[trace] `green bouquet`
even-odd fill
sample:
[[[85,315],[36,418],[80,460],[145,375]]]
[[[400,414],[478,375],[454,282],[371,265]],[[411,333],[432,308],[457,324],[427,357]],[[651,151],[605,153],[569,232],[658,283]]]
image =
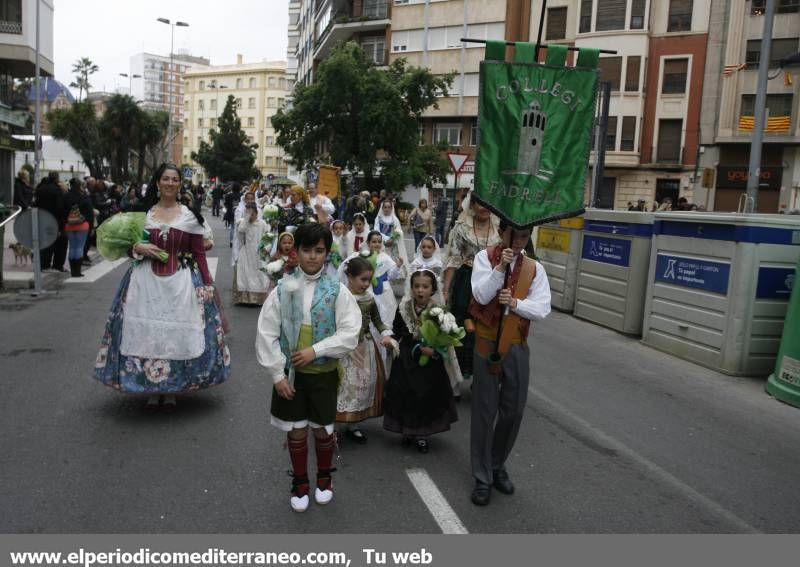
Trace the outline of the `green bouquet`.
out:
[[[422,324],[420,328],[421,340],[419,346],[432,348],[444,359],[448,358],[448,348],[462,345],[461,340],[465,335],[465,329],[457,325],[455,317],[444,309],[440,307],[432,307],[422,312],[421,316]],[[420,367],[428,364],[430,357],[423,354],[419,360]]]
[[[121,213],[111,216],[99,226],[96,232],[97,236],[97,249],[105,260],[113,261],[125,256],[135,244],[149,242],[149,234],[145,229],[146,213],[139,212]],[[168,262],[169,254],[165,251],[159,251],[159,261]]]

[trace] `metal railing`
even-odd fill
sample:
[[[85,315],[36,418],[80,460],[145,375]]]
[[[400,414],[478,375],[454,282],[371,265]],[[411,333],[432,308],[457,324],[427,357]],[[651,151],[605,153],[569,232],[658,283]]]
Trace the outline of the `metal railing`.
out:
[[[12,220],[22,212],[23,210],[21,207],[17,206],[11,208],[15,208],[18,209],[6,218],[1,221],[0,222],[0,228],[3,228],[8,222]]]

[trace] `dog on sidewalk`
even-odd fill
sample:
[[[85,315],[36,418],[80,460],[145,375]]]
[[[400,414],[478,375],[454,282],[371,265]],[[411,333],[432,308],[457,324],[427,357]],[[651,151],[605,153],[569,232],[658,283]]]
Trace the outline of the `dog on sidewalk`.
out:
[[[22,244],[18,242],[19,243],[10,244],[9,247],[14,253],[14,265],[16,266],[20,265],[25,266],[28,264],[28,260],[33,261],[33,254],[31,250]]]

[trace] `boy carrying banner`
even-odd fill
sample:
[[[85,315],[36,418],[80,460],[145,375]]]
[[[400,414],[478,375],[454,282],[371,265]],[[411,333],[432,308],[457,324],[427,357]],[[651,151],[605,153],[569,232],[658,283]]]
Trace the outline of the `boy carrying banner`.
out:
[[[502,244],[484,250],[475,255],[471,280],[473,298],[469,309],[475,325],[474,379],[472,388],[471,453],[472,472],[475,482],[472,497],[473,504],[484,506],[489,504],[492,486],[502,493],[512,495],[515,488],[505,468],[505,462],[513,447],[519,430],[526,402],[529,382],[529,349],[527,341],[531,320],[543,320],[550,312],[551,296],[547,276],[542,265],[524,254],[523,250],[531,238],[531,229],[516,230],[504,220],[499,227]],[[506,269],[510,265],[510,275],[504,287]],[[501,338],[497,341],[499,327]]]

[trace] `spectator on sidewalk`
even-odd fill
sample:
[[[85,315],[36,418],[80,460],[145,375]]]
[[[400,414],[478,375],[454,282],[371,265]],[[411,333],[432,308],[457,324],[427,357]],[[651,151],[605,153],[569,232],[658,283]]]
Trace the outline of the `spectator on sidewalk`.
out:
[[[55,269],[59,271],[64,271],[63,264],[59,266],[53,264],[54,257],[57,247],[62,245],[61,239],[66,240],[63,230],[63,226],[66,219],[64,208],[64,195],[61,188],[58,185],[58,172],[50,172],[46,178],[44,178],[35,191],[35,202],[37,207],[42,210],[49,212],[55,219],[59,227],[58,236],[55,242],[49,246],[41,250],[40,259],[40,265],[42,270],[46,270]]]
[[[31,207],[33,203],[33,189],[30,180],[30,175],[27,169],[21,168],[18,173],[14,183],[14,191],[13,204],[20,207],[25,210]]]

